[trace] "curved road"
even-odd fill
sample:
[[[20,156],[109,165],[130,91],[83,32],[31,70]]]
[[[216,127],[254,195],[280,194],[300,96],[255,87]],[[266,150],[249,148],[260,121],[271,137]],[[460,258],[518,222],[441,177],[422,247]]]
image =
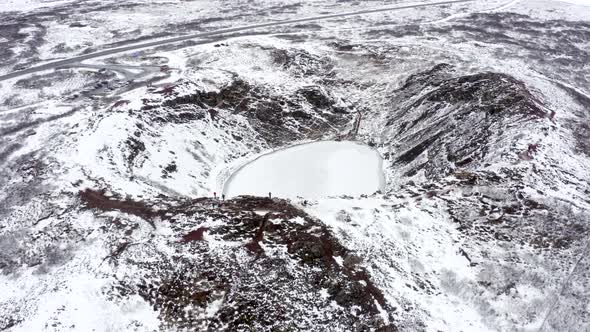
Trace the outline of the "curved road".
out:
[[[477,0],[452,0],[450,1],[444,1],[401,6],[362,10],[355,12],[350,12],[324,15],[297,19],[286,20],[225,29],[186,35],[159,40],[145,43],[135,44],[104,50],[48,63],[0,76],[0,82],[10,79],[38,72],[57,68],[81,62],[87,60],[125,52],[148,48],[205,37],[213,36],[254,29],[270,27],[305,22],[365,14],[400,10],[412,8],[426,7],[460,3],[473,2]]]

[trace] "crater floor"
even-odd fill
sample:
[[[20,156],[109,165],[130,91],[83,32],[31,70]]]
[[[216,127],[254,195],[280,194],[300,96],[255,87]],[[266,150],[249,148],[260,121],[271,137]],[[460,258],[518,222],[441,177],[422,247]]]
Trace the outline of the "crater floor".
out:
[[[261,156],[241,167],[229,178],[224,187],[224,193],[230,197],[242,195],[266,196],[269,192],[276,197],[293,198],[314,198],[343,195],[358,196],[362,194],[371,194],[384,189],[384,177],[381,157],[377,151],[367,146],[355,142],[343,141],[322,141],[289,147]]]

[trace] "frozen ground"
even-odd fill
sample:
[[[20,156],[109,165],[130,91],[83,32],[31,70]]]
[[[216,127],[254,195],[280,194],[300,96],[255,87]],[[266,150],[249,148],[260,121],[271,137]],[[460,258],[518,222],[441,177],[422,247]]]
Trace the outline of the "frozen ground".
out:
[[[228,179],[224,186],[224,193],[229,197],[240,195],[249,195],[264,196],[271,192],[275,197],[290,198],[302,197],[307,199],[331,196],[347,195],[356,196],[363,194],[372,194],[377,191],[384,189],[384,178],[381,158],[377,151],[354,142],[323,141],[290,147],[261,156],[241,167]]]
[[[0,82],[0,330],[13,331],[179,331],[488,331],[533,332],[590,331],[590,242],[590,116],[590,24],[589,6],[549,0],[476,1],[336,17],[233,32],[105,55],[79,63],[68,59],[125,45],[269,22],[414,4],[410,1],[110,1],[2,2],[0,17],[0,75],[21,72]],[[235,194],[258,193],[263,197],[212,198],[237,169],[228,186]],[[21,74],[25,69],[64,59],[68,66]],[[296,195],[303,194],[309,204],[303,206]]]
[[[558,1],[574,4],[588,6],[590,6],[590,1],[588,0],[555,0]]]
[[[57,6],[62,5],[76,1],[74,0],[2,0],[0,3],[0,12],[20,12],[31,11],[39,8],[43,8]]]

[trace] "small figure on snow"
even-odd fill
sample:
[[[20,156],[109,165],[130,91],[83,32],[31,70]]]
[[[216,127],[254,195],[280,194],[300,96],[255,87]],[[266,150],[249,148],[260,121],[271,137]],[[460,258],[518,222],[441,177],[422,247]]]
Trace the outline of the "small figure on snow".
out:
[[[217,194],[215,191],[213,194],[215,199],[217,199]]]
[[[225,201],[225,194],[222,194],[222,200]]]
[[[272,199],[272,195],[270,191],[268,194],[269,199]]]

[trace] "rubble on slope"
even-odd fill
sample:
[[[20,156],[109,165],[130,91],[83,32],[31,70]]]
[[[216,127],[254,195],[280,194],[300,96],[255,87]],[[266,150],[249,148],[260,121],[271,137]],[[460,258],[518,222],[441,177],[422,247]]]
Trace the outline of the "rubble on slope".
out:
[[[105,262],[112,265],[120,283],[112,292],[112,296],[126,296],[138,294],[151,304],[159,314],[162,328],[171,329],[195,328],[210,331],[226,330],[237,331],[261,330],[268,331],[296,329],[343,329],[355,331],[397,331],[389,322],[390,316],[382,313],[396,311],[385,300],[382,293],[374,284],[354,253],[343,247],[326,226],[284,200],[243,196],[226,201],[210,198],[187,200],[161,199],[151,203],[106,197],[103,191],[87,190],[80,193],[83,205],[99,213],[111,211],[123,212],[115,217],[108,217],[104,222],[128,223],[129,215],[134,215],[151,224],[167,223],[172,231],[166,238],[153,234],[117,245]],[[108,235],[116,243],[133,236],[125,227]]]

